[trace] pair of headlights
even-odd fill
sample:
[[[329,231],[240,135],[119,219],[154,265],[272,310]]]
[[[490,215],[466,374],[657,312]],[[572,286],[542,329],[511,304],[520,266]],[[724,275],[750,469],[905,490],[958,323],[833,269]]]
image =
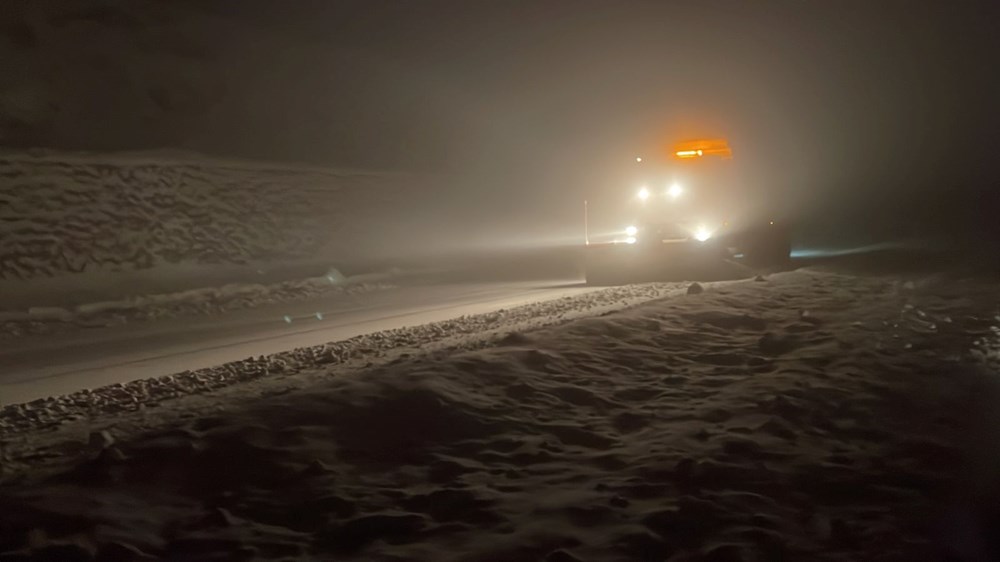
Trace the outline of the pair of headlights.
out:
[[[675,183],[670,186],[666,191],[666,195],[672,199],[676,199],[682,195],[684,190],[680,185]],[[646,187],[641,187],[637,195],[642,202],[648,200],[651,196],[650,190]]]

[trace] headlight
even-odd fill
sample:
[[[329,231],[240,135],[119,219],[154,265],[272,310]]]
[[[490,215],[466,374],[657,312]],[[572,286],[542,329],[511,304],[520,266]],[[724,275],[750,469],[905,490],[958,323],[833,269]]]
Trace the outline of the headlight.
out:
[[[637,227],[633,226],[629,226],[625,228],[625,232],[627,236],[632,237],[636,236],[638,231]]]
[[[649,190],[645,187],[643,187],[638,191],[638,196],[640,200],[645,201],[649,198],[650,194]]]
[[[703,242],[707,240],[711,237],[713,233],[704,226],[699,226],[693,234],[694,238],[699,241]]]
[[[679,184],[675,183],[668,188],[667,192],[668,196],[674,199],[678,198],[683,192],[682,188]]]
[[[637,240],[634,236],[630,236],[624,241],[628,244],[635,244]]]

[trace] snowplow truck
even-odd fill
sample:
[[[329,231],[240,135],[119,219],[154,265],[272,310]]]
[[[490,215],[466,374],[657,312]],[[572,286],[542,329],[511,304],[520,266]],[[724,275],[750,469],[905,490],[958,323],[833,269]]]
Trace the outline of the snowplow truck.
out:
[[[603,201],[601,206],[585,202],[585,269],[587,282],[596,285],[610,285],[648,281],[711,278],[735,261],[754,267],[776,267],[788,261],[790,254],[790,235],[788,226],[740,189],[733,163],[733,151],[724,139],[702,139],[676,143],[664,158],[635,158],[632,185],[614,201]],[[591,224],[598,223],[592,215],[602,215],[601,210],[610,210],[615,219],[610,222],[605,218],[606,229],[591,233]],[[591,208],[604,206],[612,209]]]

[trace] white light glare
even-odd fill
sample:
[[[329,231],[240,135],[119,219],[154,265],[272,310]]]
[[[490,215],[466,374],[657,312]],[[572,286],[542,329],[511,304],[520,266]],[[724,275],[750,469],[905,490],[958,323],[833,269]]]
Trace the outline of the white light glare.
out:
[[[641,163],[642,162],[642,158],[640,157],[636,157],[635,160],[637,163]]]
[[[640,200],[645,201],[649,198],[650,194],[649,190],[645,187],[643,187],[638,191],[638,196]]]
[[[638,231],[637,227],[633,226],[626,226],[625,231],[626,235],[627,235],[631,237],[637,236],[636,235]]]
[[[694,235],[695,239],[701,242],[708,240],[712,236],[712,232],[703,226],[700,226],[695,230]]]
[[[670,197],[675,199],[679,197],[683,192],[682,188],[679,184],[675,183],[669,187],[668,192],[667,192]]]
[[[636,242],[636,238],[633,236],[629,236],[631,237],[626,238],[625,242],[628,244],[635,244]]]

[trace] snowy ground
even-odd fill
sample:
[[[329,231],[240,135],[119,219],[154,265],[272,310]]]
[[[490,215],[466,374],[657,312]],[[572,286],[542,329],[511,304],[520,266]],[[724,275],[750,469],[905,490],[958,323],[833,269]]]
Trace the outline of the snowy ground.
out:
[[[209,266],[300,260],[336,259],[346,261],[374,253],[387,240],[405,243],[407,230],[420,212],[413,194],[419,188],[433,191],[430,179],[404,174],[251,162],[165,153],[107,154],[1,152],[0,157],[0,287],[5,295],[0,300],[0,310],[7,308],[19,288],[17,281],[59,278],[70,288],[73,280],[86,287],[101,273],[139,271],[165,265]],[[118,282],[119,287],[126,295],[131,288]],[[201,277],[195,268],[191,277]]]
[[[995,279],[868,277],[800,270],[755,281],[708,285],[702,294],[659,286],[613,289],[497,313],[392,332],[230,366],[228,376],[254,381],[194,396],[177,389],[199,384],[188,377],[148,384],[142,397],[121,387],[108,395],[76,396],[62,407],[83,416],[42,432],[29,410],[4,410],[4,480],[0,487],[0,549],[33,554],[18,559],[142,559],[547,560],[928,560],[947,548],[967,550],[963,560],[992,560],[975,525],[997,514],[995,413],[996,383],[1000,289]]]
[[[569,317],[604,312],[681,290],[676,284],[626,287],[598,291],[580,284],[523,282],[519,283],[465,284],[400,287],[351,296],[339,295],[292,304],[284,303],[238,312],[222,317],[188,318],[53,337],[21,338],[16,348],[0,352],[0,434],[10,427],[51,426],[99,411],[131,410],[182,394],[199,393],[261,376],[312,367],[316,361],[327,364],[358,357],[417,351],[418,347],[458,341],[466,344],[478,337],[563,321]]]
[[[268,283],[228,283],[217,286],[207,286],[165,293],[137,294],[124,298],[82,302],[69,306],[28,306],[18,310],[0,311],[0,340],[42,335],[48,336],[129,324],[141,324],[157,320],[208,315],[222,315],[240,310],[256,308],[275,303],[291,303],[337,295],[352,295],[392,287],[394,278],[401,277],[401,273],[391,271],[347,277],[332,268],[326,275]]]
[[[321,353],[325,344],[393,329],[451,320],[459,316],[487,313],[594,291],[581,283],[537,282],[422,284],[410,281],[399,285],[361,283],[319,292],[299,300],[279,300],[221,314],[191,315],[148,322],[123,322],[112,326],[18,338],[0,350],[0,407],[79,391],[191,371],[197,380],[216,379],[211,373],[225,372],[227,363],[238,365],[247,357],[277,354],[295,349],[317,347]],[[212,309],[216,303],[194,303]]]

